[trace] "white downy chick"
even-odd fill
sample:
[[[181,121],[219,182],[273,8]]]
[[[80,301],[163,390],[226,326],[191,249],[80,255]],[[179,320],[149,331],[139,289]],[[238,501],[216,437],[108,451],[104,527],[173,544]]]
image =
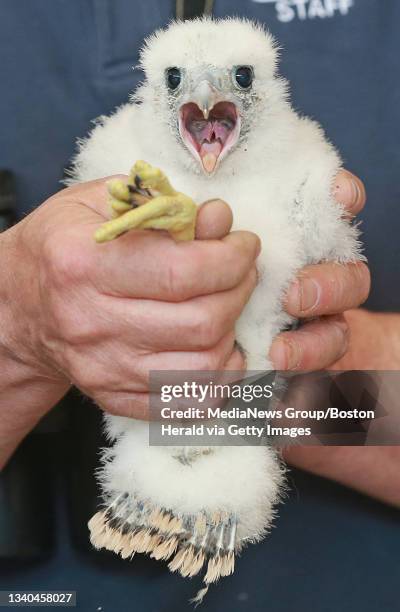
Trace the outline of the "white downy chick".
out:
[[[331,193],[334,178],[341,166],[340,157],[317,123],[298,115],[289,104],[287,82],[277,74],[277,46],[269,33],[260,25],[242,19],[204,19],[174,23],[147,38],[140,56],[146,79],[129,102],[111,116],[100,119],[75,158],[71,182],[79,182],[119,173],[128,173],[135,159],[144,159],[163,170],[177,188],[199,202],[218,197],[231,204],[235,229],[257,232],[264,245],[258,259],[259,283],[236,326],[237,339],[246,352],[248,371],[272,368],[266,356],[274,336],[294,321],[281,307],[285,290],[301,267],[324,260],[347,262],[361,258],[357,229],[349,223]],[[266,447],[214,447],[207,454],[200,448],[188,465],[170,448],[148,446],[148,424],[120,417],[106,417],[106,428],[114,444],[107,454],[101,476],[107,508],[90,522],[94,546],[110,548],[125,557],[144,551],[159,559],[172,559],[169,567],[185,576],[195,575],[208,562],[205,578],[206,585],[233,571],[234,556],[247,542],[260,540],[269,529],[283,481],[283,469],[273,449]]]

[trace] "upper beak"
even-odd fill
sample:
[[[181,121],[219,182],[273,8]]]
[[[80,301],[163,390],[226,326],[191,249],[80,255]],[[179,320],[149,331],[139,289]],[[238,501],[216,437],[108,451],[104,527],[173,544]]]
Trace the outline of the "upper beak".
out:
[[[231,101],[231,96],[224,91],[223,76],[218,70],[205,69],[192,81],[190,89],[182,99],[179,111],[179,129],[183,141],[195,158],[199,160],[204,171],[209,175],[213,173],[218,164],[237,141],[240,130],[240,117],[234,100]],[[200,120],[202,114],[204,121]],[[227,121],[223,121],[226,115]]]
[[[199,82],[195,89],[193,91],[191,97],[191,101],[195,103],[199,108],[203,114],[204,118],[207,120],[210,112],[220,98],[218,90],[214,86],[209,80],[204,79]]]
[[[201,111],[206,121],[207,120],[212,109],[217,103],[224,100],[224,95],[222,89],[222,76],[218,70],[214,70],[206,69],[197,74],[197,78],[193,84],[185,102],[195,103]]]

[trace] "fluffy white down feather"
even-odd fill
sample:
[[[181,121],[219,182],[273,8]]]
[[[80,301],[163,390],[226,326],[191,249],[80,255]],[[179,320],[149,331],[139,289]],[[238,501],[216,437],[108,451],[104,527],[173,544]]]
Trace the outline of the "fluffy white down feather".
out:
[[[173,24],[152,36],[146,43],[140,59],[147,78],[131,101],[118,109],[112,116],[99,119],[88,139],[82,142],[75,160],[71,182],[86,181],[118,173],[128,173],[136,159],[143,159],[163,169],[175,187],[198,202],[217,197],[227,201],[233,209],[234,229],[251,230],[261,236],[263,247],[258,262],[260,282],[237,325],[237,338],[246,351],[248,370],[263,370],[271,368],[266,356],[274,336],[292,320],[282,309],[282,296],[298,270],[306,264],[329,260],[346,262],[361,258],[357,229],[349,224],[331,194],[332,182],[341,165],[341,159],[317,123],[295,113],[288,100],[287,83],[276,74],[277,50],[271,36],[256,24],[238,19],[204,20]],[[108,417],[109,436],[117,439],[103,473],[103,486],[107,494],[137,490],[157,504],[189,512],[210,508],[228,507],[239,514],[241,523],[240,537],[259,538],[270,524],[282,480],[282,471],[273,451],[266,448],[224,447],[210,457],[204,457],[189,468],[176,462],[168,449],[148,446],[147,425],[117,417]],[[245,64],[254,66],[256,101],[248,133],[230,153],[212,177],[205,176],[186,148],[172,135],[163,73],[168,66],[181,66],[189,70],[200,63],[220,67]]]
[[[213,454],[203,455],[190,466],[177,462],[171,453],[171,447],[156,447],[148,445],[148,423],[135,421],[130,434],[124,433],[116,442],[104,467],[102,481],[108,498],[113,499],[121,492],[139,491],[143,499],[150,500],[156,506],[167,508],[177,515],[181,513],[195,515],[201,510],[212,512],[221,509],[236,516],[238,520],[237,540],[246,538],[257,540],[265,534],[271,523],[283,474],[283,469],[272,449],[263,447],[218,447]]]

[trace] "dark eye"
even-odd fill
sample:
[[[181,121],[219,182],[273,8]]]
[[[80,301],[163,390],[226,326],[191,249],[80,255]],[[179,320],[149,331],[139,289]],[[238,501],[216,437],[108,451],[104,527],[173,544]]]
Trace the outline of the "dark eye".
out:
[[[251,66],[240,66],[235,69],[234,74],[235,80],[238,86],[243,89],[247,89],[251,86],[253,79],[253,70]]]
[[[169,88],[169,89],[174,90],[180,85],[181,81],[181,73],[180,69],[175,67],[172,67],[167,69],[166,74],[167,84]]]

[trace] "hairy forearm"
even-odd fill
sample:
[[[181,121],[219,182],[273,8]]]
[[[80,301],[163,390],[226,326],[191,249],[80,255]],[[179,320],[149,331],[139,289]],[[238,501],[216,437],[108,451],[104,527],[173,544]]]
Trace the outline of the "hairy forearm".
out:
[[[66,392],[69,385],[65,379],[39,363],[29,341],[30,332],[18,315],[23,297],[23,291],[32,280],[26,267],[17,265],[15,243],[16,232],[10,230],[0,236],[0,259],[3,265],[0,271],[0,469],[4,466],[10,456],[23,438]],[[33,324],[39,325],[39,321],[34,318]]]

